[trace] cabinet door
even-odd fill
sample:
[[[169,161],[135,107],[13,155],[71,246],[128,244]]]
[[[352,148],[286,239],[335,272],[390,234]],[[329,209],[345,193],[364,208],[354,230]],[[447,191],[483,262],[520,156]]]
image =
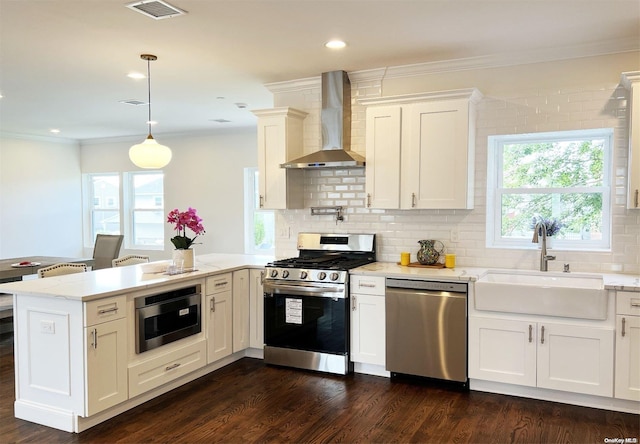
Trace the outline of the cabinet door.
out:
[[[613,379],[614,337],[612,329],[608,329],[549,323],[538,323],[538,350],[537,383],[538,387],[595,395],[613,397]]]
[[[401,204],[402,208],[434,209],[469,209],[473,207],[473,155],[474,133],[470,127],[469,108],[469,100],[456,100],[436,101],[409,105],[403,111],[403,126],[407,125],[408,132],[402,143],[402,167]]]
[[[231,354],[233,345],[232,338],[232,291],[226,291],[212,295],[206,297],[207,329],[207,362],[211,363],[216,361]]]
[[[369,107],[366,112],[366,179],[367,207],[376,208],[395,209],[400,208],[400,186],[401,110],[401,106]]]
[[[122,318],[85,328],[86,354],[86,415],[89,416],[113,406],[128,399],[127,366],[127,328],[126,319]]]
[[[264,322],[264,301],[263,286],[264,270],[251,269],[250,272],[250,312],[249,316],[250,330],[250,334],[249,347],[263,349],[264,345],[264,332],[263,328]]]
[[[640,72],[635,72],[623,73],[629,83],[630,91],[629,104],[630,108],[629,119],[629,148],[628,171],[628,203],[627,208],[632,209],[640,209]]]
[[[258,157],[259,179],[260,207],[266,209],[302,208],[304,204],[303,199],[303,170],[289,170],[280,168],[280,164],[293,159],[302,155],[303,132],[302,122],[307,113],[287,108],[254,112],[258,117]]]
[[[233,353],[243,350],[249,347],[250,330],[249,323],[250,312],[249,293],[250,282],[249,277],[249,270],[246,269],[233,272]]]
[[[384,296],[376,296],[352,293],[351,334],[351,360],[355,362],[382,365],[380,366],[385,366],[385,337],[386,333],[385,326],[385,301]]]
[[[477,379],[536,387],[536,324],[531,322],[477,317],[469,317],[469,377]]]
[[[617,315],[617,323],[615,381],[615,396],[616,398],[640,401],[640,317],[636,316],[625,316]]]

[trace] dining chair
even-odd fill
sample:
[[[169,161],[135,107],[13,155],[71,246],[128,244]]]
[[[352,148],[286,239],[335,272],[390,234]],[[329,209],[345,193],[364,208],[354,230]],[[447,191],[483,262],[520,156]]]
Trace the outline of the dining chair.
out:
[[[68,274],[87,272],[88,270],[87,265],[82,263],[59,263],[50,266],[38,269],[38,277],[41,278],[49,277]]]
[[[112,261],[118,257],[123,240],[123,235],[115,235],[97,234],[95,242],[93,255],[94,263],[92,269],[95,270],[112,267]]]
[[[136,255],[132,254],[130,255],[126,255],[112,260],[112,267],[118,267],[131,265],[143,263],[148,263],[151,257],[143,255]]]

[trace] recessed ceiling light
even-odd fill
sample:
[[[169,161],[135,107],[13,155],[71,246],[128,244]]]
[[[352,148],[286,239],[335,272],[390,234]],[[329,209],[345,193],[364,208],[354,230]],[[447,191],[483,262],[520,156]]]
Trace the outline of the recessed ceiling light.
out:
[[[56,134],[60,133],[60,130],[58,129],[54,129],[56,128],[52,129],[51,128],[50,132]]]
[[[338,40],[332,40],[325,43],[325,45],[326,47],[332,49],[341,49],[345,47],[346,47],[346,43],[344,41]]]
[[[144,74],[136,72],[132,72],[128,74],[127,73],[127,77],[134,79],[143,79],[147,77]]]
[[[209,120],[218,123],[229,123],[232,121],[222,118],[218,118],[220,119],[211,119]]]

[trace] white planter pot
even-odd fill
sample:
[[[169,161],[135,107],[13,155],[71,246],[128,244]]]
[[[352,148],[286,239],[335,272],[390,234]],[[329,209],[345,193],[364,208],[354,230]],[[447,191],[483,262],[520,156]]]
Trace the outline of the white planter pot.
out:
[[[195,269],[195,251],[192,249],[174,249],[172,258],[174,264],[178,269],[181,268],[185,271],[191,271]],[[182,265],[182,267],[179,266]]]

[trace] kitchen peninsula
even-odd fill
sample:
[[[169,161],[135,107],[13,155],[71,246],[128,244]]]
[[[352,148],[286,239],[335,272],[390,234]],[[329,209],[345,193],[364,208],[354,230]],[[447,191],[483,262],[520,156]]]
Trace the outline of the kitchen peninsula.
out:
[[[195,271],[173,275],[163,273],[170,262],[157,262],[26,281],[3,284],[0,291],[14,294],[14,310],[16,389],[15,417],[71,432],[80,432],[125,411],[245,356],[260,357],[262,314],[261,270],[271,258],[262,256],[211,254],[198,257]],[[177,294],[185,288],[198,288],[201,293],[201,327],[197,333],[141,353],[135,352],[138,333],[135,299],[164,294]]]

